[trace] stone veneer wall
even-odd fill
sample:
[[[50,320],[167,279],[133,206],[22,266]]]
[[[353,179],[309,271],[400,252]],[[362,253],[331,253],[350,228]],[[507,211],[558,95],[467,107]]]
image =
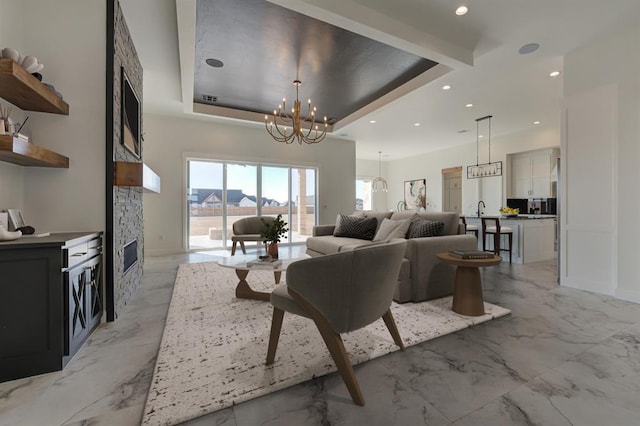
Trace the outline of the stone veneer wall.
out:
[[[112,230],[107,235],[111,243],[109,248],[112,261],[106,265],[111,269],[107,273],[107,281],[110,274],[113,280],[113,319],[116,318],[140,284],[142,279],[144,257],[142,187],[121,187],[113,186],[113,166],[107,172],[108,180],[111,184],[112,196],[110,203],[112,207],[112,217],[106,219],[112,223]],[[143,71],[118,0],[111,0],[107,2],[108,7],[113,7],[112,21],[107,24],[113,26],[113,134],[112,151],[113,161],[142,162],[142,140],[140,144],[140,158],[136,157],[121,144],[121,94],[122,90],[121,67],[123,67],[140,103],[142,121],[143,81]],[[124,274],[124,245],[137,239],[138,261]],[[107,285],[107,290],[112,286]]]

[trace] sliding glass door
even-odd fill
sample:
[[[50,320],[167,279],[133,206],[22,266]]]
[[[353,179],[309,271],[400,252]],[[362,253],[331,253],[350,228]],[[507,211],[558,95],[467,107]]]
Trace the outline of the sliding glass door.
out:
[[[240,218],[259,215],[274,216],[282,214],[283,218],[289,225],[289,233],[282,243],[303,242],[311,235],[312,228],[316,223],[316,169],[302,168],[283,165],[269,165],[199,160],[188,160],[188,186],[187,190],[188,218],[187,222],[188,248],[192,250],[231,247],[232,224]]]

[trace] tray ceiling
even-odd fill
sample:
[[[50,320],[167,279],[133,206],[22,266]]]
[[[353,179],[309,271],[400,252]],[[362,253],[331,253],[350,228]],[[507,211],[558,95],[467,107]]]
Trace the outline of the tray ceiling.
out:
[[[260,113],[271,113],[284,96],[289,107],[295,97],[294,79],[301,79],[300,98],[304,105],[309,97],[321,116],[327,116],[331,124],[341,120],[435,66],[437,63],[346,30],[262,0],[198,0],[196,12],[196,34],[194,70],[194,103],[213,105],[220,107]],[[207,58],[222,61],[223,67],[211,67],[206,62]]]

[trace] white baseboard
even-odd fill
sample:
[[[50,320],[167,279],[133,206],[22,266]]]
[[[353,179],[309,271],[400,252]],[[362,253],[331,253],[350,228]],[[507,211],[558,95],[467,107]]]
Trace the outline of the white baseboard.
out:
[[[640,304],[640,291],[616,289],[616,293],[615,296],[616,298]]]

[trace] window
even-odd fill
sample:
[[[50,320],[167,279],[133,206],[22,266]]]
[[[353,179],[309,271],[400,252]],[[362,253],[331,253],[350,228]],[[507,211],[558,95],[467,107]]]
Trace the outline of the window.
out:
[[[356,179],[356,210],[372,210],[372,178],[362,178],[360,179]]]
[[[232,227],[234,222],[240,218],[257,215],[274,216],[280,213],[289,225],[289,234],[283,243],[304,242],[312,233],[313,226],[317,223],[316,188],[316,169],[295,167],[201,160],[188,160],[188,183],[187,194],[188,216],[187,224],[188,248],[192,250],[198,249],[226,248],[231,246]]]

